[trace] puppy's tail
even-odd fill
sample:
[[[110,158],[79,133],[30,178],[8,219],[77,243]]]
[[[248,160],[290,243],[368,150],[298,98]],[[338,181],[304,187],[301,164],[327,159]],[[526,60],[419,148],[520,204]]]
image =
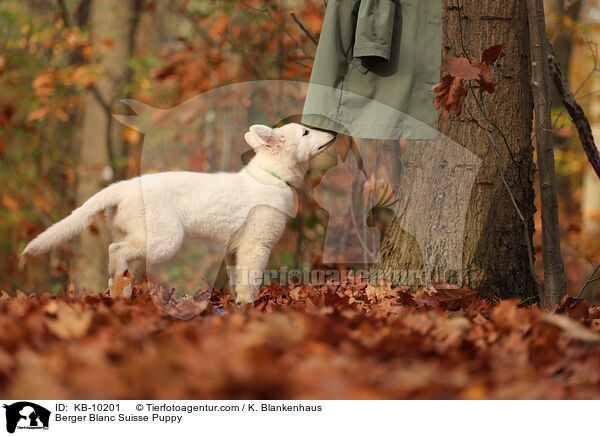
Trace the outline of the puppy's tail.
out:
[[[91,197],[85,203],[75,210],[67,217],[51,226],[29,243],[21,254],[24,255],[40,255],[61,244],[69,240],[89,226],[95,214],[119,203],[120,199],[118,193],[120,185],[125,182],[120,182],[109,186]]]

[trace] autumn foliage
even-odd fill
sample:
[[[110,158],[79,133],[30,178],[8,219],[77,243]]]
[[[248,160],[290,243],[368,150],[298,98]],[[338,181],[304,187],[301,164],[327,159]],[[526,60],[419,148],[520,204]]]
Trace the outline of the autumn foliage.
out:
[[[473,81],[478,84],[480,93],[486,92],[490,94],[494,93],[496,89],[496,83],[492,82],[490,75],[491,70],[498,60],[505,56],[504,50],[505,44],[498,44],[487,49],[483,52],[481,62],[475,59],[471,60],[465,57],[449,58],[445,58],[441,69],[444,73],[439,84],[435,85],[430,91],[436,95],[434,104],[440,111],[441,118],[451,115],[458,116],[461,114],[465,99],[468,93],[469,86],[465,82]]]
[[[253,309],[240,310],[223,290],[182,299],[167,290],[145,285],[135,288],[131,299],[114,299],[71,292],[62,295],[10,296],[4,292],[0,297],[0,397],[5,398],[58,399],[78,398],[229,399],[382,399],[462,398],[467,399],[600,398],[600,310],[572,297],[550,312],[516,301],[492,301],[480,299],[475,292],[439,285],[430,290],[422,289],[415,294],[383,284],[376,286],[352,277],[344,286],[264,287]],[[169,316],[161,307],[184,317],[189,310],[202,313],[186,321]]]

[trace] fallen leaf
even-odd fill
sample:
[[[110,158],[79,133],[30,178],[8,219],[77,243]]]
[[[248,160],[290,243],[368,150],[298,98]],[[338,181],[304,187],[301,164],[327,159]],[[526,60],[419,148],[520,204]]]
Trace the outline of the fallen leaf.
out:
[[[48,308],[51,313],[55,314],[56,319],[47,320],[46,325],[49,331],[50,331],[59,338],[64,340],[80,338],[86,334],[91,324],[92,318],[92,312],[85,310],[82,312],[75,312],[73,308],[63,303],[53,307]]]
[[[454,310],[464,304],[467,304],[473,301],[478,294],[476,291],[462,288],[452,288],[436,287],[436,292],[434,295],[440,304],[442,306],[449,310]]]
[[[378,285],[373,285],[370,283],[366,286],[365,291],[368,298],[381,298],[387,296],[395,296],[397,292],[391,288],[391,283],[382,281],[377,284]]]
[[[565,334],[569,338],[584,342],[599,344],[600,342],[600,334],[595,332],[584,326],[580,323],[566,316],[549,313],[545,313],[541,316],[541,320],[545,322],[559,327]]]
[[[435,295],[436,291],[434,289],[430,290],[427,290],[423,288],[416,292],[415,297],[415,302],[418,306],[425,307],[432,307],[434,308],[439,307],[439,302]]]

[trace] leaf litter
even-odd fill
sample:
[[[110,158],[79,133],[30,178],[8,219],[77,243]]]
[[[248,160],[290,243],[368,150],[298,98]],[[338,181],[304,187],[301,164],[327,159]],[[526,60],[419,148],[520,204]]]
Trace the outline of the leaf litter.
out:
[[[193,295],[177,295],[172,289],[145,284],[133,286],[131,299],[71,292],[53,296],[47,293],[33,295],[0,293],[0,394],[1,398],[54,399],[535,399],[600,398],[600,309],[569,296],[562,305],[548,311],[516,300],[492,301],[481,298],[475,291],[440,284],[412,293],[408,288],[394,288],[388,283],[370,284],[358,277],[340,285],[264,286],[253,308],[239,309],[225,290],[199,291]]]

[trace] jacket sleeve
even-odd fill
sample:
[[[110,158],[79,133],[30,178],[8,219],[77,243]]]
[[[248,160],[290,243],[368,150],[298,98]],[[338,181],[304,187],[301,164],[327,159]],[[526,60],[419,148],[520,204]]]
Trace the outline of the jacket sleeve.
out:
[[[394,25],[396,5],[393,0],[361,0],[356,23],[355,41],[353,51],[354,58],[371,57],[377,57],[389,60],[390,56]]]

